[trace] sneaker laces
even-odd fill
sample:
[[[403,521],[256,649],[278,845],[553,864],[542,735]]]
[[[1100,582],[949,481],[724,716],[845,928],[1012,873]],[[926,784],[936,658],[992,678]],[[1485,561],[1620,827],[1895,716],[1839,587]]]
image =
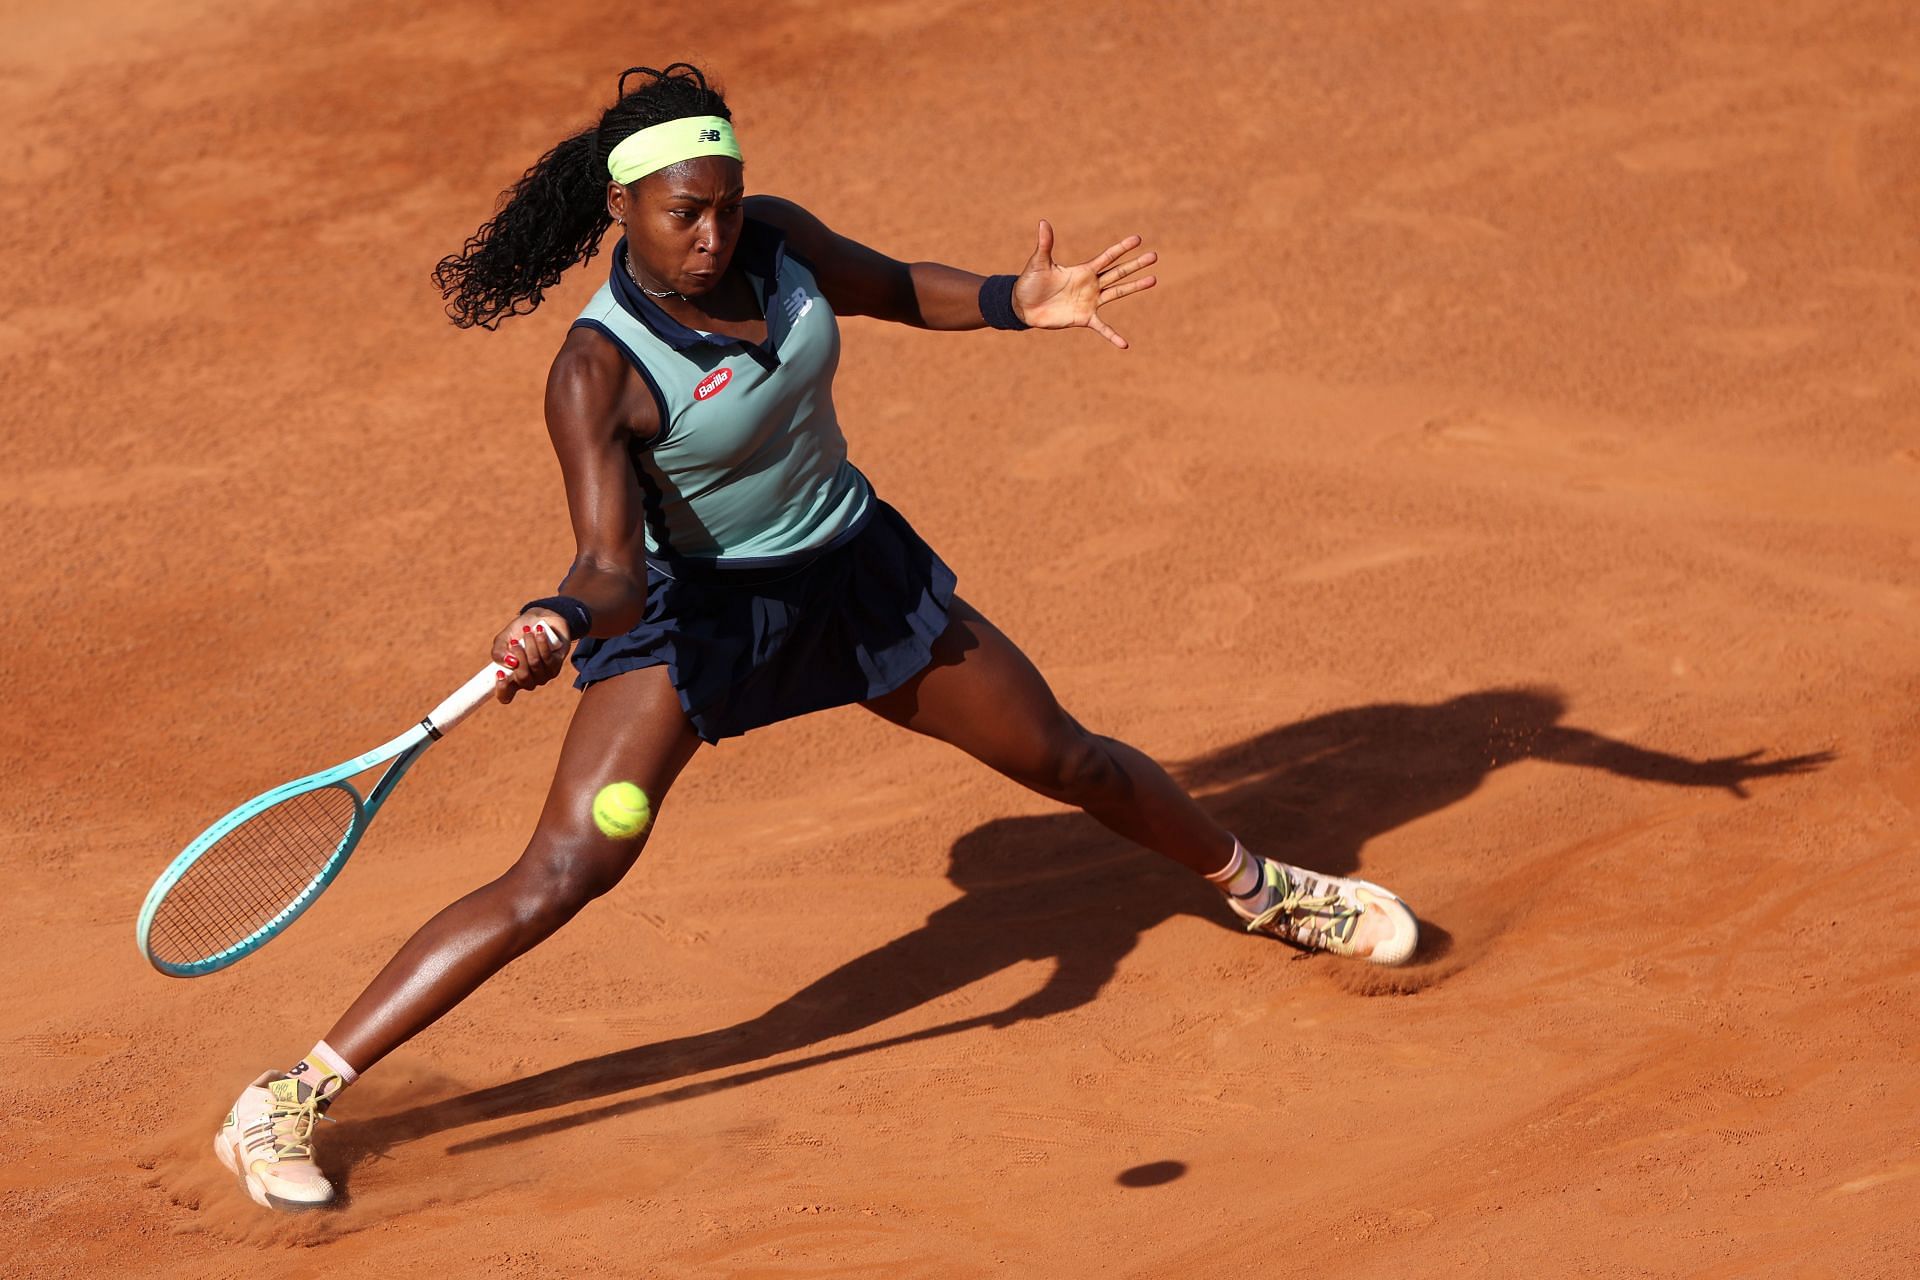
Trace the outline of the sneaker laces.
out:
[[[1267,932],[1304,946],[1324,948],[1329,938],[1344,945],[1350,940],[1365,907],[1347,899],[1339,892],[1311,894],[1306,890],[1310,878],[1303,874],[1298,880],[1269,860],[1266,865],[1284,888],[1281,897],[1247,923],[1248,932]]]
[[[308,1096],[298,1102],[287,1102],[276,1097],[265,1115],[255,1123],[253,1137],[255,1146],[264,1141],[273,1160],[312,1158],[311,1139],[316,1120],[332,1120],[321,1111],[324,1100],[318,1093],[309,1092]]]

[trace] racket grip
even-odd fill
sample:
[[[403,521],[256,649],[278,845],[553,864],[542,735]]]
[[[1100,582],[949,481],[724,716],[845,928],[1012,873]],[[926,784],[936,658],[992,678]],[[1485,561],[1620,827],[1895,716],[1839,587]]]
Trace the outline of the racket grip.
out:
[[[509,673],[509,669],[498,663],[490,663],[431,711],[421,722],[436,737],[443,735],[493,698],[500,676]],[[566,644],[555,630],[539,622],[550,641]]]

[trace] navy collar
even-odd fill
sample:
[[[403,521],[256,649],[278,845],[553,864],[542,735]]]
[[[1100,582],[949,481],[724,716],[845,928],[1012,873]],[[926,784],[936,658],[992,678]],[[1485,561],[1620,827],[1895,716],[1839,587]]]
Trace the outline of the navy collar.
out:
[[[613,251],[609,284],[616,302],[670,348],[689,355],[702,345],[720,348],[745,348],[763,362],[778,366],[777,350],[790,324],[779,271],[786,257],[786,236],[780,229],[747,217],[732,262],[762,282],[761,292],[769,333],[764,347],[722,334],[709,334],[693,329],[670,315],[638,286],[628,272],[626,263],[627,243],[623,236]]]

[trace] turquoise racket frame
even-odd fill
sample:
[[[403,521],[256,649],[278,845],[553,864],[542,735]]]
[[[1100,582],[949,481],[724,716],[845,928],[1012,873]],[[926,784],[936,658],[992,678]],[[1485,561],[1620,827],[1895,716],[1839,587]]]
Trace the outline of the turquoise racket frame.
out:
[[[485,703],[492,695],[503,666],[491,663],[410,729],[381,746],[334,767],[278,786],[249,800],[208,827],[171,862],[147,894],[136,923],[137,942],[143,955],[159,972],[176,977],[198,977],[220,970],[255,952],[297,920],[339,874],[373,818],[410,767],[429,746]],[[206,957],[188,962],[165,961],[153,955],[149,935],[156,913],[171,890],[206,851],[246,821],[296,796],[330,788],[342,790],[354,801],[353,818],[333,853],[305,886],[281,911],[243,938]],[[364,799],[347,779],[393,761]]]

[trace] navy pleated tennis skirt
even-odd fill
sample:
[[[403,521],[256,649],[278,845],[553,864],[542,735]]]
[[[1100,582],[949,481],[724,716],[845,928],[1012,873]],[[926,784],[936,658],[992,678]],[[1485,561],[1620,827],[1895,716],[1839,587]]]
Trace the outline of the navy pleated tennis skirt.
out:
[[[900,687],[929,664],[934,643],[947,627],[956,576],[898,512],[875,496],[860,527],[801,565],[764,569],[727,569],[676,562],[649,563],[647,608],[640,624],[620,637],[585,639],[574,651],[578,688],[647,666],[665,665],[687,716],[701,739],[712,742],[799,715],[879,697]]]

